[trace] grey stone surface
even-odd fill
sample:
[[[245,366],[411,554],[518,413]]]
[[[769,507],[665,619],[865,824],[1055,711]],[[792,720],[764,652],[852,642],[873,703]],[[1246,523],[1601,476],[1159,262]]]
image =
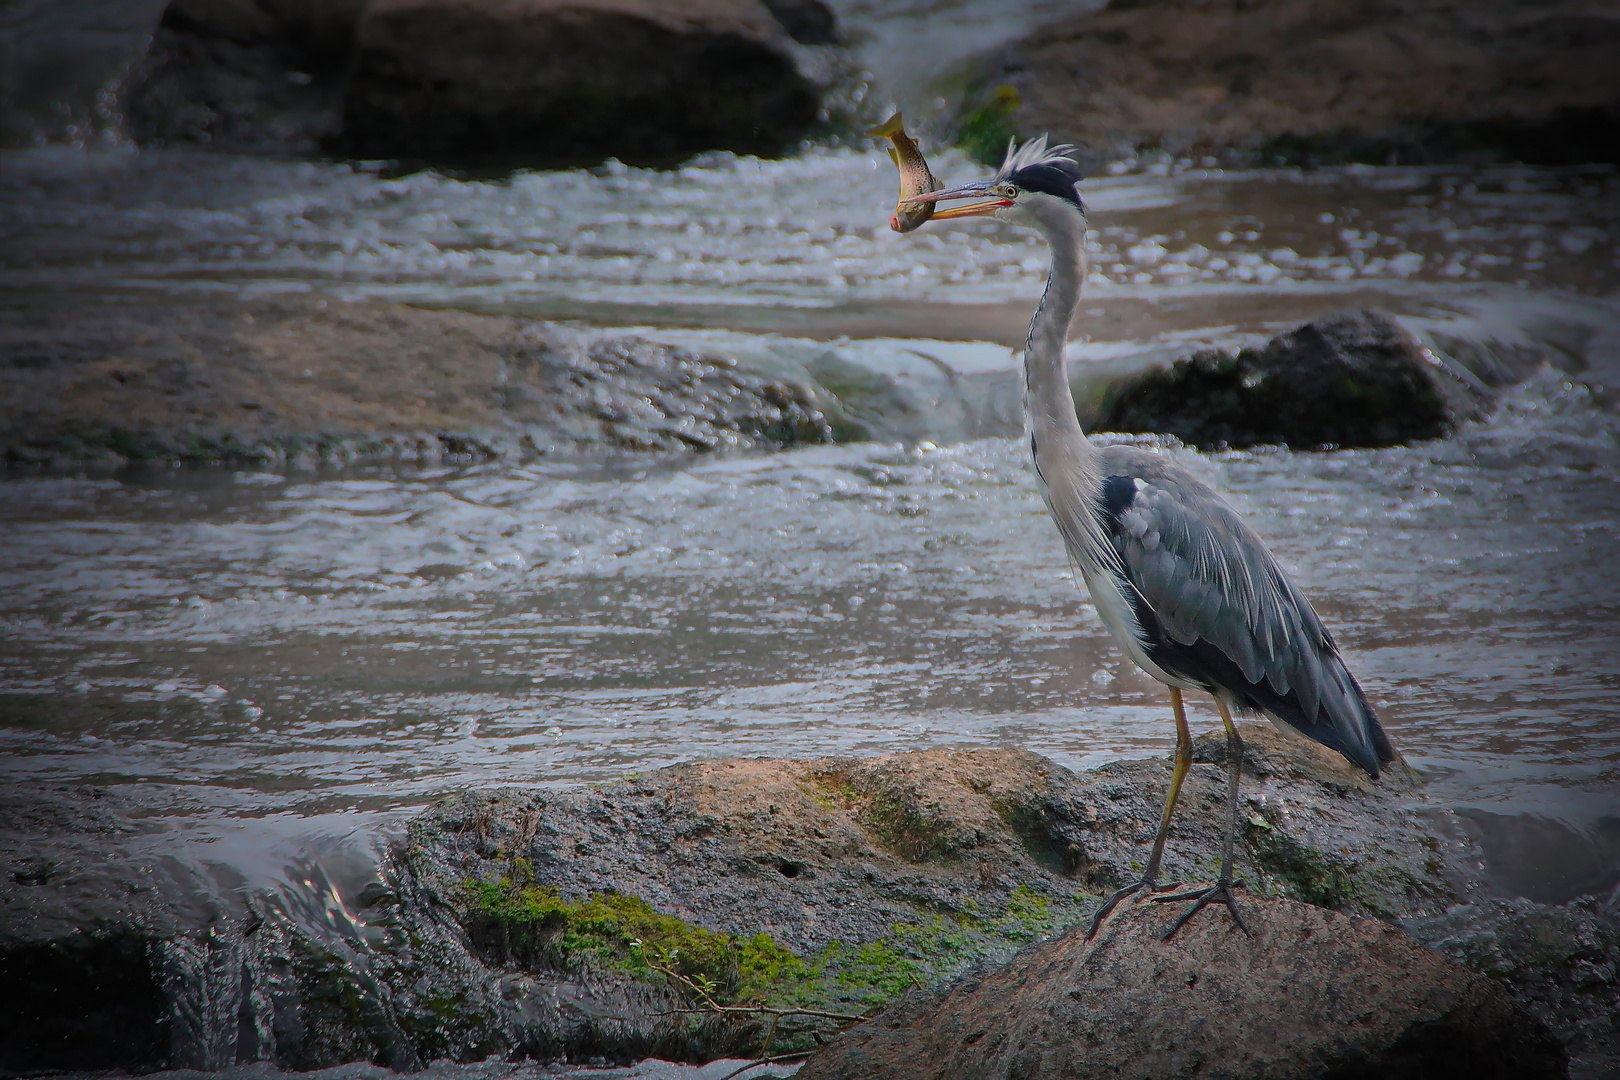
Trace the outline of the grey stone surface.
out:
[[[1589,896],[1556,907],[1522,899],[1484,899],[1451,908],[1439,916],[1403,919],[1400,924],[1416,940],[1474,970],[1498,980],[1532,1013],[1541,1018],[1573,1055],[1571,1074],[1577,1080],[1607,1080],[1620,1075],[1620,889],[1605,897]]]
[[[1560,1043],[1497,984],[1415,944],[1391,926],[1292,901],[1251,899],[1245,909],[1253,936],[1245,936],[1217,909],[1197,917],[1168,942],[1160,940],[1172,913],[1146,899],[1125,904],[1088,943],[1081,927],[1025,950],[1001,969],[974,972],[942,991],[918,995],[812,1055],[799,1075],[807,1080],[981,1080],[1154,1079],[1185,1076],[1247,1078],[1469,1076],[1501,1080],[1563,1077],[1568,1059]]]
[[[505,317],[421,310],[398,305],[279,300],[227,306],[101,307],[0,312],[0,460],[46,464],[131,460],[287,464],[530,458],[556,451],[689,451],[831,442],[869,434],[834,395],[801,376],[752,369],[716,351],[689,350],[620,334],[571,330]],[[850,385],[857,408],[885,385]]]

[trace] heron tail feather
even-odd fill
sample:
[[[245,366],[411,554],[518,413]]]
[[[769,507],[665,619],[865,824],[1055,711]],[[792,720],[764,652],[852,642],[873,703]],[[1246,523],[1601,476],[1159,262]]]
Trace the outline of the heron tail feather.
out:
[[[1382,767],[1396,760],[1395,751],[1364,693],[1340,657],[1331,653],[1321,658],[1322,674],[1327,685],[1319,686],[1320,701],[1317,716],[1308,720],[1302,715],[1283,715],[1283,719],[1309,737],[1336,751],[1375,779],[1379,777]]]

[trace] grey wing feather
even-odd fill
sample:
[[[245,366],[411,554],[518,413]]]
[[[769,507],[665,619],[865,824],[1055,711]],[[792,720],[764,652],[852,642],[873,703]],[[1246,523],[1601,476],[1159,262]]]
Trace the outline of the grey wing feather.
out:
[[[1387,741],[1317,614],[1254,533],[1212,489],[1157,455],[1127,447],[1110,447],[1102,455],[1106,475],[1132,479],[1134,488],[1109,524],[1113,545],[1141,602],[1150,608],[1165,636],[1188,649],[1170,650],[1168,658],[1189,661],[1201,640],[1216,648],[1258,692],[1246,695],[1251,703],[1338,749],[1376,775]],[[1216,681],[1208,670],[1185,673],[1203,681]],[[1325,719],[1327,728],[1313,732]]]

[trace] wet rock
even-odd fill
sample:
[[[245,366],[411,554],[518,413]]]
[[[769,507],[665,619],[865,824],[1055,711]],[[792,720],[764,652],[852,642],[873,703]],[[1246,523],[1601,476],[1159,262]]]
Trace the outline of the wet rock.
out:
[[[167,1047],[164,1037],[165,1004],[160,981],[148,959],[152,943],[179,932],[187,922],[182,907],[165,902],[162,895],[189,895],[199,884],[181,870],[182,881],[174,881],[175,868],[130,858],[124,846],[141,831],[125,817],[126,807],[103,791],[0,792],[0,986],[5,987],[7,1019],[0,1026],[0,1074],[12,1076],[62,1070],[103,1068],[160,1060]]]
[[[404,1067],[436,1059],[475,1060],[492,1055],[692,1059],[759,1052],[766,1033],[759,1017],[693,1012],[694,994],[665,971],[707,981],[719,1001],[859,1015],[1080,921],[1101,894],[1133,876],[1146,856],[1170,771],[1166,761],[1125,762],[1080,775],[1026,752],[976,749],[806,761],[726,759],[683,765],[583,790],[470,792],[445,799],[412,822],[406,842],[368,886],[337,888],[318,866],[302,867],[281,890],[259,893],[173,858],[115,797],[80,788],[12,797],[0,839],[0,966],[35,986],[101,986],[89,1019],[75,995],[40,993],[26,1038],[0,1037],[0,1058],[63,1068],[219,1067],[241,1059],[307,1070],[362,1059]],[[1440,912],[1460,895],[1444,870],[1469,849],[1441,845],[1398,772],[1374,788],[1312,749],[1252,728],[1254,810],[1295,854],[1272,870],[1245,851],[1243,871],[1258,893],[1286,893],[1340,883],[1323,897],[1345,909]],[[1175,876],[1199,878],[1218,848],[1222,769],[1200,762],[1189,777],[1166,865]],[[777,1049],[804,1047],[839,1021],[794,1014],[769,1033]],[[86,1032],[116,1017],[132,1034],[98,1041]],[[42,1050],[34,1032],[56,1032]]]
[[[0,313],[0,450],[11,464],[158,461],[301,465],[379,460],[424,462],[532,457],[551,452],[655,451],[680,452],[827,442],[866,437],[867,431],[838,398],[805,377],[752,369],[726,356],[611,334],[572,331],[510,318],[417,310],[399,305],[277,301],[224,307],[23,309]]]
[[[509,789],[451,794],[427,809],[363,883],[301,863],[277,889],[250,888],[226,869],[193,864],[119,796],[86,788],[6,793],[0,801],[0,975],[32,990],[25,1028],[0,1026],[0,1064],[8,1070],[188,1067],[209,1070],[256,1060],[301,1070],[367,1060],[406,1070],[437,1060],[698,1060],[809,1048],[848,1022],[829,1015],[724,1013],[702,1006],[698,985],[721,1005],[864,1016],[1082,922],[1103,894],[1136,876],[1147,856],[1171,770],[1168,760],[1125,761],[1077,774],[1026,751],[961,747],[862,759],[706,760],[571,790]],[[1398,763],[1375,783],[1321,747],[1263,725],[1245,725],[1245,798],[1237,867],[1250,909],[1289,913],[1273,899],[1307,900],[1346,915],[1400,917],[1448,956],[1489,930],[1518,971],[1504,983],[1596,1061],[1605,1050],[1592,1033],[1612,990],[1613,931],[1593,907],[1547,912],[1542,922],[1478,902],[1478,852],[1448,814],[1427,804],[1411,773]],[[1218,856],[1224,799],[1223,738],[1200,738],[1166,857],[1167,878],[1207,880]],[[1320,936],[1286,960],[1307,969],[1319,940],[1386,942],[1362,922],[1287,914]],[[1450,985],[1508,1034],[1523,1027],[1467,981]],[[1228,950],[1226,915],[1214,911],[1193,924]],[[1165,908],[1143,909],[1140,919],[1168,920]]]
[[[175,0],[167,6],[147,53],[132,69],[124,102],[131,136],[147,145],[200,144],[222,151],[311,155],[340,131],[340,97],[353,47],[355,22],[364,0],[319,3],[312,0]]]
[[[412,893],[410,881],[348,906],[318,866],[306,867],[282,892],[250,892],[230,869],[184,860],[161,826],[141,821],[139,806],[101,788],[6,791],[0,800],[0,984],[6,987],[5,1023],[0,1023],[0,1074],[25,1075],[68,1070],[183,1068],[213,1071],[244,1061],[270,1061],[289,1069],[317,1069],[352,1061],[375,1061],[396,1069],[413,1069],[434,1058],[479,1059],[506,1048],[496,981],[462,946],[458,927],[439,919]]]
[[[634,338],[602,338],[588,344],[559,347],[555,340],[541,343],[538,349],[524,343],[512,349],[510,365],[514,372],[532,372],[546,393],[565,406],[582,441],[600,438],[617,447],[635,450],[716,449],[765,444],[781,446],[831,442],[858,434],[858,427],[843,417],[843,409],[830,396],[807,384],[770,379],[741,369],[734,360]]]
[[[475,954],[506,975],[508,991],[531,1020],[517,1040],[530,1054],[563,1045],[606,1054],[616,1047],[666,1056],[679,1044],[700,1055],[760,1052],[760,1023],[673,1027],[652,1008],[648,956],[677,954],[690,978],[711,978],[722,1001],[862,1014],[917,986],[935,985],[974,962],[1005,959],[1018,945],[1072,925],[1090,914],[1098,896],[1135,877],[1147,856],[1171,770],[1165,761],[1124,762],[1077,775],[1031,753],[976,748],[808,761],[723,759],[673,767],[606,786],[573,792],[474,792],[445,801],[412,823],[409,872],[466,927]],[[1249,725],[1252,772],[1241,871],[1257,895],[1302,895],[1352,912],[1442,911],[1470,887],[1462,846],[1415,802],[1411,776],[1398,766],[1377,786],[1312,743]],[[1166,874],[1190,880],[1207,876],[1218,853],[1224,771],[1200,762],[1189,777],[1167,857]],[[838,1025],[802,1015],[784,1019],[771,1034],[778,1049],[806,1046]],[[549,1003],[580,998],[570,987],[588,976],[598,1013],[561,1014]]]
[[[1245,898],[1244,912],[1254,937],[1241,934],[1220,909],[1200,914],[1167,943],[1160,939],[1175,913],[1145,900],[1128,903],[1087,943],[1083,927],[1025,950],[1003,968],[970,974],[943,991],[917,996],[812,1055],[798,1075],[805,1080],[905,1078],[1156,1078],[1169,1076],[1296,1077],[1472,1076],[1515,1079],[1566,1076],[1566,1054],[1555,1038],[1495,983],[1418,946],[1390,926],[1290,901]]]
[[[632,0],[372,0],[360,19],[355,70],[345,93],[343,146],[354,154],[373,156],[499,155],[533,161],[598,160],[609,155],[640,162],[671,161],[708,148],[771,155],[796,142],[816,120],[820,94],[797,67],[783,30],[760,0],[714,0],[678,5]],[[810,8],[786,7],[803,32],[813,32]]]
[[[1402,5],[1322,5],[1306,0],[1245,4],[1214,0],[1117,0],[1105,8],[1046,25],[985,62],[980,97],[970,100],[969,128],[995,118],[1023,132],[1049,131],[1104,160],[1148,147],[1191,156],[1235,147],[1265,160],[1399,162],[1520,160],[1551,165],[1615,160],[1620,148],[1620,71],[1611,61],[1620,37],[1620,17],[1610,8],[1565,0],[1528,6],[1507,1],[1430,0]]]
[[[1402,927],[1419,942],[1479,973],[1500,981],[1528,1011],[1541,1018],[1574,1057],[1570,1074],[1578,1080],[1620,1076],[1620,894],[1582,898],[1565,905],[1550,906],[1522,899],[1484,899],[1450,909],[1438,916],[1402,920]]]
[[[838,45],[842,40],[834,11],[821,0],[762,0],[770,13],[794,41],[807,45]]]
[[[1209,348],[1175,362],[1168,370],[1154,370],[1114,386],[1094,427],[1106,431],[1163,433],[1205,449],[1282,443],[1294,448],[1383,446],[1443,436],[1470,406],[1464,388],[1427,356],[1415,338],[1390,316],[1372,309],[1325,316],[1273,339],[1262,349],[1243,349],[1234,354]]]

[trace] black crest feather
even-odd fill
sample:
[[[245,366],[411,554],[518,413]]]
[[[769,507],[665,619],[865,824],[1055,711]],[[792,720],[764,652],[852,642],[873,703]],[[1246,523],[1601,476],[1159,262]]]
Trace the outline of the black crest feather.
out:
[[[1074,149],[1072,145],[1064,144],[1048,147],[1046,136],[1042,135],[1019,145],[1010,140],[1006,157],[996,176],[997,180],[1008,180],[1027,191],[1046,193],[1070,202],[1083,211],[1084,207],[1076,186],[1083,177],[1081,168],[1070,155]]]

